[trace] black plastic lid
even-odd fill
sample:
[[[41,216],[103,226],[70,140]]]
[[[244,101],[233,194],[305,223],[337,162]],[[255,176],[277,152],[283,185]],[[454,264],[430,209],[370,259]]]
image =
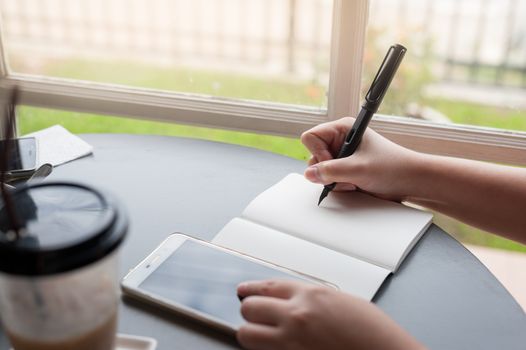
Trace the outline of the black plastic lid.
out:
[[[68,271],[88,265],[108,255],[120,245],[127,232],[127,219],[124,212],[115,201],[91,187],[77,183],[47,182],[18,188],[11,193],[12,201],[18,220],[23,228],[19,237],[14,234],[3,200],[0,203],[0,271],[9,274],[32,276],[54,274]]]

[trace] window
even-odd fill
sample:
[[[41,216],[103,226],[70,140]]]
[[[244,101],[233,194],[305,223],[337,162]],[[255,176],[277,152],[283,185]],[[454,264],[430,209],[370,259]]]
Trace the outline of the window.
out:
[[[327,100],[326,95],[329,71],[332,1],[300,0],[290,1],[240,0],[194,1],[128,0],[4,1],[4,29],[7,58],[12,72],[173,91],[213,97],[267,101],[310,106],[326,110]]]
[[[356,114],[360,103],[359,87],[370,84],[370,71],[376,70],[388,46],[398,41],[409,47],[409,54],[372,127],[405,146],[424,151],[521,165],[525,165],[526,135],[523,128],[500,130],[462,125],[468,123],[456,113],[443,113],[444,99],[435,97],[455,94],[451,82],[476,77],[485,85],[524,93],[523,72],[524,28],[519,9],[524,7],[524,0],[510,0],[507,6],[498,6],[499,0],[447,0],[443,1],[391,0],[218,0],[213,2],[173,0],[1,0],[3,88],[17,82],[21,87],[23,104],[45,107],[125,116],[297,137],[304,130],[323,121]],[[455,19],[471,28],[480,27],[479,23],[494,23],[488,17],[516,15],[505,22],[510,35],[499,57],[505,65],[495,66],[495,57],[485,55],[487,42],[494,42],[495,28],[485,34],[466,35],[472,49],[463,52],[464,43],[443,44],[455,37],[453,28]],[[447,116],[450,121],[442,122],[432,118],[417,119],[421,107],[428,107]],[[517,121],[525,119],[523,107],[516,106]],[[475,53],[475,65],[469,65],[469,54]],[[428,70],[434,85],[427,87]],[[463,15],[470,16],[471,20],[459,20]],[[475,108],[470,116],[479,114]]]
[[[392,42],[400,42],[409,48],[407,55],[380,112],[388,115],[405,116],[395,125],[392,117],[379,118],[377,126],[397,142],[424,151],[498,162],[526,165],[525,135],[526,125],[526,30],[525,24],[526,0],[445,0],[441,1],[423,0],[371,0],[366,43],[362,89],[366,88],[374,69],[374,63],[383,55],[384,47]]]
[[[289,135],[296,135],[310,126],[323,121],[338,109],[347,115],[357,99],[350,89],[359,83],[360,72],[355,69],[352,74],[340,74],[340,70],[360,66],[363,36],[352,37],[336,35],[344,26],[340,14],[353,13],[353,26],[362,27],[366,19],[366,1],[351,2],[320,0],[218,0],[213,2],[172,0],[90,0],[2,0],[2,30],[6,83],[18,82],[23,90],[22,103],[34,105],[132,116],[162,120]],[[333,62],[348,52],[360,53],[341,65]],[[336,98],[330,85],[338,85],[341,97]]]

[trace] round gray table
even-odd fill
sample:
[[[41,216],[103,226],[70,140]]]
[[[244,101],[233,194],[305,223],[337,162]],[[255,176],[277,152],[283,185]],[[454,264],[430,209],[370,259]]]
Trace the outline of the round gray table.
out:
[[[92,184],[112,192],[126,205],[130,218],[130,230],[121,252],[121,277],[138,263],[172,232],[178,231],[209,240],[232,218],[238,216],[255,196],[291,172],[303,172],[306,164],[290,158],[240,146],[180,138],[155,136],[90,134],[81,136],[94,147],[94,155],[56,168],[49,178],[80,181]],[[437,226],[432,225],[406,259],[397,273],[387,279],[373,301],[403,327],[431,349],[526,349],[526,314],[492,274],[466,249]],[[158,349],[214,349],[237,348],[236,340],[182,317],[126,298],[120,306],[119,332],[153,337],[158,340]],[[0,349],[7,348],[5,336],[0,334]]]

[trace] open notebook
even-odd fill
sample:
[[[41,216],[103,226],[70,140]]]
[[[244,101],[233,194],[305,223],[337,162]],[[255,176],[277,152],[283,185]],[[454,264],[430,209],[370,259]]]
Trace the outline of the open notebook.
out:
[[[318,208],[317,203],[323,186],[310,183],[300,174],[290,174],[282,180],[256,197],[247,207],[239,218],[232,219],[215,237],[211,242],[272,263],[316,277],[338,286],[343,291],[371,300],[388,274],[396,271],[404,258],[430,224],[432,218],[431,214],[396,203],[379,199],[359,192],[331,193]]]

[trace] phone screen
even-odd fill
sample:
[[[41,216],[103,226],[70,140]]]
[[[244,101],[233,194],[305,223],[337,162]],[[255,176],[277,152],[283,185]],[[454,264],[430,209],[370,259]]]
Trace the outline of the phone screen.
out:
[[[23,138],[21,139],[13,140],[9,140],[9,148],[10,152],[8,156],[8,160],[7,171],[28,170],[32,170],[36,168],[36,142],[34,138]],[[0,154],[5,151],[6,146],[8,141],[4,140],[0,140]]]
[[[298,280],[313,283],[308,280],[234,255],[191,241],[187,240],[165,260],[162,264],[141,283],[139,288],[177,303],[216,317],[236,327],[240,326],[244,321],[240,313],[240,302],[236,293],[236,288],[239,283],[250,280],[260,280],[273,278]]]

